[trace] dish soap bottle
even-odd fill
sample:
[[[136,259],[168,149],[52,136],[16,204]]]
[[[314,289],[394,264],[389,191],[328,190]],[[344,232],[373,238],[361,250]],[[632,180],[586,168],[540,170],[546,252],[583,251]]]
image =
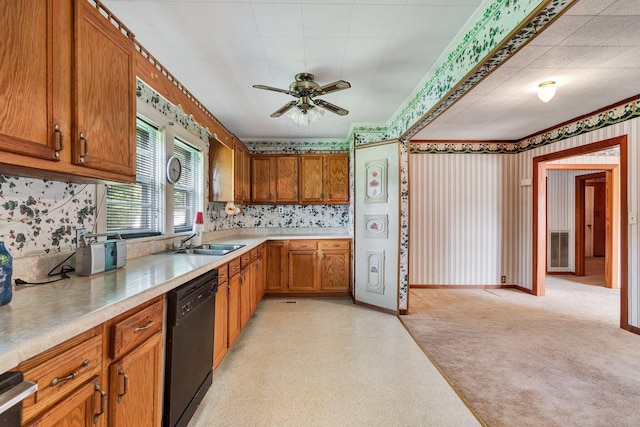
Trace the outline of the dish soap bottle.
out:
[[[4,305],[9,304],[12,298],[12,256],[6,248],[3,241],[0,241],[0,289],[0,305]]]
[[[200,211],[198,211],[195,216],[192,231],[195,235],[191,240],[191,246],[202,246],[203,222],[203,213]]]

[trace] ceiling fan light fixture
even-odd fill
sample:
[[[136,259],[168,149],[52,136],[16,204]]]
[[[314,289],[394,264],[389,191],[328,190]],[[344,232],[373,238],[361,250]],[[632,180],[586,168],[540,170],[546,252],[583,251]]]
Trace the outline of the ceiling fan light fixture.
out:
[[[556,92],[556,81],[546,81],[538,84],[538,98],[543,102],[548,103],[554,96]]]
[[[306,105],[304,108],[299,106],[293,109],[293,110],[290,114],[290,118],[296,123],[300,126],[307,126],[312,123],[316,121],[324,115],[324,110],[318,108],[313,105]]]

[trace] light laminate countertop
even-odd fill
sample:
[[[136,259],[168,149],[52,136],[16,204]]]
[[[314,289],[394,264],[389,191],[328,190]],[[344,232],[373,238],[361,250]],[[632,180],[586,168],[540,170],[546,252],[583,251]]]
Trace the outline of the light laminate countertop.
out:
[[[217,239],[211,242],[242,244],[247,246],[224,256],[173,254],[150,255],[127,260],[126,267],[86,277],[73,277],[52,284],[29,286],[19,286],[14,292],[12,302],[8,305],[0,307],[0,373],[10,370],[21,362],[139,305],[239,256],[266,241],[273,240],[340,238],[352,238],[350,235],[306,235],[289,235],[257,236],[245,235]]]

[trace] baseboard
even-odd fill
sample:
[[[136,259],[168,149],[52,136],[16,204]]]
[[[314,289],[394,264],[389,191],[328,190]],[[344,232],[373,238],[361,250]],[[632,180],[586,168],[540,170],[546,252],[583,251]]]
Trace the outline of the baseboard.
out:
[[[547,271],[546,275],[575,275],[575,272],[569,271]]]
[[[384,313],[396,316],[398,315],[398,311],[384,308],[373,305],[355,300],[354,299],[354,304],[360,306],[370,309],[378,311]]]
[[[423,284],[413,284],[409,285],[409,289],[516,289],[528,293],[532,293],[532,290],[523,287],[518,285],[509,284],[487,285],[445,285]]]
[[[627,325],[627,330],[633,333],[640,335],[640,328],[631,325]]]

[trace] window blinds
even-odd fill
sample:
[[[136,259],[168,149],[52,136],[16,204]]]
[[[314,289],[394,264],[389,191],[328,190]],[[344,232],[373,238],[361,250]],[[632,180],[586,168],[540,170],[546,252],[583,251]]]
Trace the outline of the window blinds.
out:
[[[107,186],[107,231],[123,234],[159,234],[158,212],[159,208],[159,189],[158,166],[160,134],[158,128],[138,118],[136,129],[136,184],[112,185]]]
[[[176,138],[174,141],[174,155],[182,162],[182,175],[178,181],[174,186],[174,222],[175,232],[186,231],[190,230],[193,224],[195,214],[199,208],[199,198],[201,193],[202,181],[202,174],[200,164],[200,152],[185,142]]]

